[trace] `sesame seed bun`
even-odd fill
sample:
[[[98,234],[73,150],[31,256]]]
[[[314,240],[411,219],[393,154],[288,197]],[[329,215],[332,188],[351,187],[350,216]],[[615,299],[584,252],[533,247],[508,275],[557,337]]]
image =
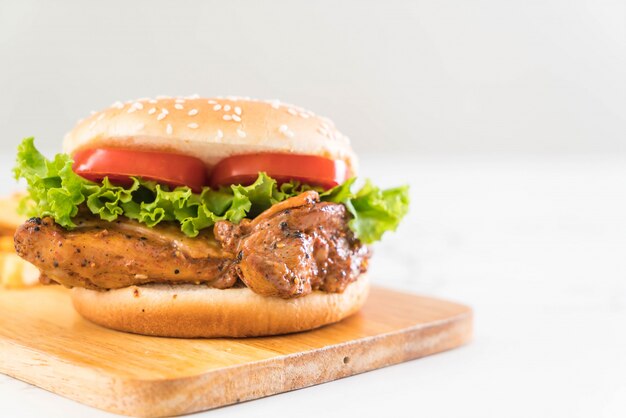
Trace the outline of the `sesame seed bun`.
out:
[[[209,170],[221,160],[229,156],[265,152],[313,155],[345,161],[353,175],[357,175],[357,161],[347,137],[340,133],[329,119],[315,115],[313,112],[277,101],[265,101],[246,98],[202,98],[195,96],[184,98],[141,99],[124,103],[118,102],[103,111],[94,113],[78,123],[74,129],[67,134],[64,140],[64,151],[72,155],[80,149],[104,147],[165,151],[194,156],[203,160]]]
[[[81,288],[72,288],[72,298],[75,309],[88,320],[103,326],[122,331],[155,336],[192,338],[199,337],[243,337],[275,335],[309,330],[336,322],[357,312],[364,304],[369,291],[369,283],[364,275],[340,293],[329,293],[317,291],[303,297],[292,299],[283,299],[258,295],[247,288],[216,289],[198,285],[171,285],[159,284],[135,286],[106,291],[98,291]]]

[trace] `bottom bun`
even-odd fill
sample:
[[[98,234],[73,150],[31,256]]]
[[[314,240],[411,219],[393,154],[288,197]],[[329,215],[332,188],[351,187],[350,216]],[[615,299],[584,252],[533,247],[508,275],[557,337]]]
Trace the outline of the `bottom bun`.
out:
[[[358,311],[365,303],[369,290],[369,284],[365,276],[361,276],[357,281],[349,285],[343,293],[329,293],[316,291],[304,297],[289,299],[261,296],[246,288],[217,289],[199,285],[173,285],[159,284],[135,286],[106,291],[99,291],[77,288],[72,289],[72,298],[75,309],[85,318],[97,324],[117,330],[140,334],[167,337],[241,337],[274,335],[309,330],[336,322]]]

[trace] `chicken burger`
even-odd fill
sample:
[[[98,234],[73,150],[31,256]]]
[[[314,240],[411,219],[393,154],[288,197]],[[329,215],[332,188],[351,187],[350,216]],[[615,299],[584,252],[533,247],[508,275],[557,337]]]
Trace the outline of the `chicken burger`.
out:
[[[197,97],[144,99],[116,104],[79,122],[64,139],[64,152],[49,161],[35,147],[33,138],[26,138],[19,147],[14,175],[27,181],[28,195],[22,206],[31,218],[16,230],[15,247],[19,255],[40,269],[42,283],[58,283],[72,289],[72,300],[77,311],[92,322],[118,330],[149,335],[179,337],[238,337],[280,334],[312,329],[341,320],[359,310],[367,297],[368,285],[365,274],[370,256],[368,245],[380,239],[385,231],[394,230],[408,209],[408,188],[381,190],[368,181],[358,190],[353,190],[358,164],[348,140],[329,120],[304,109],[278,102],[236,98],[204,98]]]

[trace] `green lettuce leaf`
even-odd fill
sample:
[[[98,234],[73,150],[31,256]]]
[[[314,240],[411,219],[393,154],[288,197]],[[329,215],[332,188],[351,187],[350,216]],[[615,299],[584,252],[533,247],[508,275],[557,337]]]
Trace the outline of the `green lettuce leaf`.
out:
[[[353,217],[349,222],[349,227],[362,242],[371,243],[380,240],[386,231],[395,231],[400,222],[407,213],[409,208],[409,186],[404,186],[392,189],[382,190],[375,186],[368,180],[358,192],[352,193],[351,188],[355,180],[354,178],[326,192],[320,194],[321,200],[344,204]]]
[[[29,215],[38,216],[51,216],[61,225],[65,227],[75,227],[72,218],[78,214],[78,208],[85,200],[83,188],[86,181],[72,171],[72,162],[68,155],[58,154],[52,161],[46,159],[35,147],[33,138],[27,138],[18,146],[17,162],[14,172],[15,178],[24,178],[28,184],[28,196],[29,200],[22,203],[21,207],[27,209]]]
[[[26,138],[19,146],[14,174],[17,179],[24,178],[28,185],[28,195],[22,204],[23,212],[30,216],[50,216],[60,225],[69,229],[75,227],[73,219],[82,207],[105,221],[114,221],[121,216],[136,220],[151,228],[162,222],[177,222],[186,236],[195,237],[202,230],[210,227],[220,220],[226,220],[237,223],[246,218],[253,218],[273,205],[308,190],[318,190],[322,201],[344,204],[352,216],[349,226],[362,242],[371,243],[381,239],[384,232],[396,229],[400,221],[407,213],[409,204],[408,187],[381,190],[368,182],[356,193],[350,191],[356,179],[351,179],[327,192],[295,181],[280,185],[265,173],[260,173],[256,181],[249,186],[235,185],[218,189],[204,188],[201,193],[195,193],[188,187],[169,188],[152,181],[133,178],[130,186],[113,185],[106,177],[101,183],[91,182],[75,174],[72,169],[73,161],[68,154],[57,154],[53,160],[46,159],[35,147],[33,138]]]

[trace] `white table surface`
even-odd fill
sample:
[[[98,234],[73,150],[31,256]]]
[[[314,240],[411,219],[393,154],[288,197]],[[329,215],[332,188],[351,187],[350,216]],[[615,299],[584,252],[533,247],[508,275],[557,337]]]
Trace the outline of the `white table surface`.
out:
[[[464,302],[475,308],[475,341],[464,348],[318,386],[206,412],[197,416],[224,417],[264,416],[301,418],[326,416],[395,417],[626,417],[626,158],[611,157],[543,158],[423,158],[382,156],[363,159],[363,171],[384,186],[408,181],[412,187],[412,210],[399,231],[378,244],[370,275],[376,283]],[[90,417],[111,416],[5,376],[0,376],[0,416]],[[3,194],[13,188],[8,172],[12,156],[1,156],[0,190]]]

